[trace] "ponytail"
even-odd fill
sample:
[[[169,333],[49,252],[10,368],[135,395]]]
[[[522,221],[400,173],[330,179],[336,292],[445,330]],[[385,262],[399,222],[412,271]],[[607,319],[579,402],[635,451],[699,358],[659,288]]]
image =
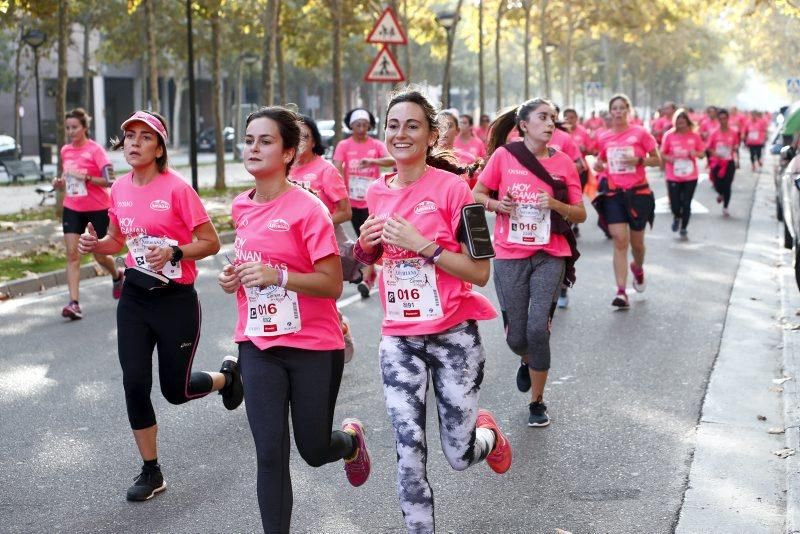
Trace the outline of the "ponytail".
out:
[[[515,107],[499,115],[491,124],[489,128],[489,137],[487,145],[487,156],[491,156],[496,149],[505,144],[506,140],[513,129],[518,127],[517,116],[517,111]]]

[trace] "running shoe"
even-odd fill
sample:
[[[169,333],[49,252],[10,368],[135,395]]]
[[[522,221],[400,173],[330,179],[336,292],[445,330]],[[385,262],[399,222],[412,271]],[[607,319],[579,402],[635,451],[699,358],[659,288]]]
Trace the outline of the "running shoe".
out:
[[[351,331],[350,323],[348,318],[344,316],[341,316],[341,323],[345,345],[344,352],[344,362],[347,363],[351,361],[354,354],[355,347],[354,346],[354,340]]]
[[[672,224],[671,228],[673,232],[677,232],[679,230],[679,226],[680,222],[678,218],[674,218]]]
[[[348,480],[352,486],[356,487],[360,486],[366,482],[370,474],[371,468],[371,462],[369,454],[367,450],[364,432],[364,426],[361,421],[355,418],[346,418],[342,423],[342,430],[347,433],[355,437],[357,444],[357,449],[352,457],[345,459],[344,467],[346,474]]]
[[[516,384],[519,391],[524,393],[530,390],[531,386],[531,382],[529,370],[528,366],[525,362],[521,361],[520,366],[518,369],[516,376]]]
[[[730,212],[729,212],[728,208],[723,208],[722,213],[724,217],[728,217],[730,216]]]
[[[578,238],[580,237],[580,232],[579,227],[576,223],[576,225],[573,225],[572,230],[575,237]]]
[[[636,292],[641,293],[645,291],[646,287],[645,275],[644,272],[643,267],[636,266],[634,262],[630,262],[630,268],[633,275],[633,286]]]
[[[226,409],[233,410],[237,408],[243,401],[243,388],[240,369],[238,363],[238,357],[230,355],[226,355],[223,360],[220,372],[226,375],[226,384],[219,392],[223,399],[223,403]]]
[[[716,201],[718,204],[723,202],[723,198],[722,195],[717,195],[716,200]]]
[[[615,297],[612,302],[612,306],[614,306],[620,309],[628,309],[630,306],[628,297],[625,291],[618,291]]]
[[[363,299],[364,298],[368,298],[377,276],[377,267],[373,267],[371,275],[362,277],[362,281],[358,283],[357,288]]]
[[[82,312],[78,302],[73,300],[68,303],[62,310],[62,317],[68,318],[72,320],[77,320],[82,319]]]
[[[686,228],[681,228],[679,234],[682,239],[687,239],[688,237],[688,232]]]
[[[143,466],[141,473],[135,478],[135,482],[127,491],[126,499],[130,501],[145,501],[150,499],[158,493],[163,492],[166,488],[166,484],[163,476],[160,467],[154,467]]]
[[[476,425],[477,428],[486,428],[491,430],[495,435],[495,443],[493,448],[486,458],[486,462],[492,470],[499,474],[503,474],[510,468],[512,461],[512,448],[507,438],[500,429],[492,413],[485,409],[479,409]]]
[[[545,404],[540,402],[534,402],[529,404],[529,416],[528,427],[542,427],[547,426],[551,423],[547,412],[547,408]]]
[[[557,300],[557,308],[567,308],[569,303],[569,299],[568,292],[567,288],[562,288],[559,296]]]
[[[118,276],[116,280],[112,280],[112,297],[116,300],[120,299],[124,282],[124,270],[120,269],[117,269],[117,274]]]

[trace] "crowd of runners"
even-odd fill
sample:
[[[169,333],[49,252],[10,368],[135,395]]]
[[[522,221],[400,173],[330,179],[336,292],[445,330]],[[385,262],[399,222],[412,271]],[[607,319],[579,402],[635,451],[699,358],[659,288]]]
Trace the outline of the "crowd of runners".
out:
[[[230,210],[236,233],[234,247],[217,279],[221,289],[235,298],[239,316],[233,335],[239,354],[224,356],[219,372],[192,371],[202,319],[195,283],[198,260],[218,254],[221,241],[197,193],[168,165],[168,124],[158,113],[140,110],[124,121],[112,149],[121,149],[131,170],[116,180],[103,147],[87,138],[91,117],[80,108],[66,114],[65,125],[70,141],[61,151],[64,172],[53,184],[65,190],[63,223],[70,299],[61,315],[73,320],[82,318],[78,292],[80,255],[91,253],[110,274],[117,306],[118,352],[128,417],[144,465],[126,495],[132,501],[145,501],[167,488],[158,460],[156,417],[151,400],[153,351],[157,347],[160,387],[166,400],[178,405],[219,391],[225,408],[235,410],[244,400],[256,453],[258,503],[265,532],[289,532],[293,504],[289,465],[290,423],[300,456],[312,467],[342,460],[349,484],[365,484],[372,468],[362,420],[349,416],[335,429],[333,416],[344,367],[356,351],[349,324],[335,306],[345,283],[355,284],[364,300],[377,294],[383,313],[378,360],[387,412],[395,435],[399,504],[408,532],[434,532],[433,496],[427,477],[426,403],[429,378],[433,383],[444,457],[458,471],[484,460],[496,474],[506,473],[512,462],[512,445],[479,397],[486,356],[477,321],[502,319],[508,348],[521,358],[515,381],[520,392],[530,392],[528,427],[550,425],[544,394],[551,360],[550,332],[557,308],[569,306],[568,288],[575,282],[581,224],[588,218],[584,198],[590,200],[611,246],[614,280],[613,309],[629,309],[628,270],[634,291],[645,291],[645,235],[654,218],[655,201],[645,168],[661,168],[667,185],[674,233],[687,240],[692,201],[701,171],[706,170],[726,217],[741,148],[748,147],[752,171],[761,168],[770,114],[711,107],[702,114],[667,102],[644,126],[626,95],[614,95],[605,109],[581,121],[577,111],[539,97],[492,117],[438,109],[422,92],[409,88],[393,93],[382,122],[386,141],[369,136],[378,121],[368,109],[354,108],[343,118],[353,135],[336,146],[330,163],[314,120],[279,106],[262,108],[247,117],[243,159],[254,186],[235,197]],[[472,288],[486,285],[492,277],[500,309]],[[112,257],[126,247],[125,270],[117,268]],[[492,241],[480,223],[485,215],[494,220]],[[350,220],[355,238],[343,227]]]

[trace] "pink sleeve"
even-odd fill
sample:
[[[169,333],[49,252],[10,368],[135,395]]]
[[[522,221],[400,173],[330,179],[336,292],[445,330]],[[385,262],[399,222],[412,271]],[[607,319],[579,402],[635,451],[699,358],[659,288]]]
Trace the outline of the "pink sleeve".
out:
[[[565,169],[566,173],[565,180],[567,187],[568,200],[570,204],[577,204],[581,202],[583,197],[581,181],[576,168],[574,164],[570,163],[569,165],[565,165]]]
[[[385,143],[378,140],[376,140],[378,147],[378,149],[379,157],[384,158],[382,157],[387,157],[390,155],[386,146]]]
[[[641,138],[641,142],[646,152],[649,153],[658,147],[657,143],[655,139],[652,135],[648,133],[644,130],[642,130]]]
[[[574,140],[570,137],[567,137],[568,140],[565,144],[564,151],[567,155],[573,162],[578,160],[581,158],[581,154],[580,150]]]
[[[343,179],[336,168],[331,165],[331,166],[326,167],[322,174],[322,183],[324,193],[335,203],[339,202],[340,200],[348,198],[348,192]]]
[[[108,210],[108,215],[111,223],[115,224],[119,229],[119,225],[118,218],[116,212],[116,208],[115,193],[116,185],[121,182],[115,182],[110,189],[110,206]]]
[[[702,138],[699,134],[695,133],[695,137],[698,147],[697,151],[705,151],[707,148]]]
[[[481,172],[479,178],[479,182],[485,185],[489,189],[493,191],[498,191],[499,189],[502,175],[501,159],[505,149],[498,148],[489,159],[485,167]]]
[[[99,144],[93,154],[93,158],[98,168],[102,171],[102,169],[110,164],[110,162],[105,151]]]
[[[483,141],[479,140],[480,142],[480,148],[479,152],[478,157],[486,159],[487,151],[486,145]]]
[[[670,153],[672,134],[670,133],[666,133],[662,139],[661,147],[660,149],[662,153],[666,155]]]
[[[475,202],[468,185],[465,181],[459,180],[457,184],[450,189],[452,197],[452,201],[450,205],[451,211],[451,229],[456,241],[458,241],[458,233],[461,220],[461,208],[468,204],[474,204]]]
[[[338,143],[334,151],[333,160],[337,161],[344,162],[344,158],[343,153],[345,149],[344,148],[344,140]]]
[[[178,217],[183,221],[187,228],[193,230],[202,224],[209,221],[210,219],[198,195],[192,188],[187,186],[175,192],[178,209]]]
[[[339,249],[335,237],[333,224],[327,209],[321,202],[316,202],[315,207],[311,208],[310,213],[304,218],[305,222],[303,229],[302,242],[306,245],[312,264],[320,260],[331,255],[339,255]]]

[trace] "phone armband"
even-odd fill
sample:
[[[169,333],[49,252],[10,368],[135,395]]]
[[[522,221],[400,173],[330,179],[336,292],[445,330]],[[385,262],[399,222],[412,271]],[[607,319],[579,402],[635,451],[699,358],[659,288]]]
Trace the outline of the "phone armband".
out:
[[[461,218],[459,232],[459,240],[466,245],[469,255],[474,259],[487,259],[495,256],[495,252],[492,243],[484,206],[477,203],[463,206],[461,212]]]

